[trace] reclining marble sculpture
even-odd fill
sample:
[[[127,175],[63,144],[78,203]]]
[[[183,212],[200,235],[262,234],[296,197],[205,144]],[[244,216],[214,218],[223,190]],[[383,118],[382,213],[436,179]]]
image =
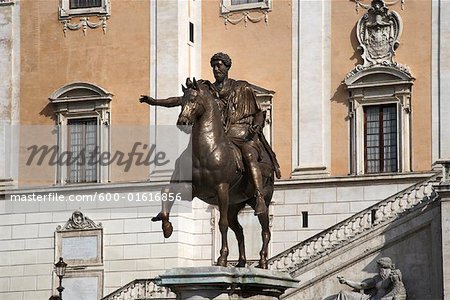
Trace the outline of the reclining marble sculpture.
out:
[[[407,296],[405,287],[402,281],[402,274],[398,268],[397,270],[389,257],[383,257],[376,261],[379,270],[378,275],[360,282],[351,281],[339,275],[338,277],[339,282],[357,290],[369,291],[371,294],[367,294],[359,292],[343,290],[336,296],[335,300],[406,300]]]

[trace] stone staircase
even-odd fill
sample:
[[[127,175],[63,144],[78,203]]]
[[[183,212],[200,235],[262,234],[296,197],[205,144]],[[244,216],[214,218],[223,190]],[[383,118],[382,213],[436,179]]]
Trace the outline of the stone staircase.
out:
[[[439,180],[440,174],[436,174],[427,179],[408,188],[370,207],[329,228],[294,246],[273,257],[269,261],[269,269],[288,272],[294,276],[297,270],[317,259],[324,256],[361,235],[364,234],[413,210],[418,209],[424,204],[434,201],[438,197],[433,186],[439,184]]]
[[[102,300],[136,300],[159,299],[176,299],[176,295],[170,291],[170,290],[160,286],[158,286],[158,279],[137,279],[104,297]]]
[[[353,241],[367,234],[385,226],[404,216],[416,211],[439,198],[433,187],[440,182],[440,174],[436,174],[368,208],[292,247],[273,257],[269,261],[269,269],[287,272],[293,277],[298,276],[300,270],[327,256],[332,252],[344,247]],[[101,300],[127,300],[134,299],[138,300],[153,299],[175,299],[175,294],[164,288],[158,286],[158,279],[140,279],[131,282],[105,297]],[[255,263],[249,266],[254,267]]]

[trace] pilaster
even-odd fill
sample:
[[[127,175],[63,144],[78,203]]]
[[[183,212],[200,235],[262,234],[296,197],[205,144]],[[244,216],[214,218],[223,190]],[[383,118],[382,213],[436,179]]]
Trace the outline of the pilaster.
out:
[[[444,158],[450,158],[450,128],[447,123],[450,116],[450,24],[450,2],[441,0],[432,1],[432,117],[432,157],[433,161]]]
[[[164,98],[182,95],[181,84],[185,82],[187,77],[200,77],[201,67],[201,1],[154,0],[150,2],[150,96],[157,98]],[[150,109],[150,140],[153,145],[173,145],[173,136],[167,134],[167,126],[175,126],[180,109],[174,108],[152,107]],[[168,180],[173,170],[173,166],[149,170],[152,180]],[[189,41],[189,22],[194,23],[194,42]],[[178,141],[180,149],[186,147],[185,141]]]
[[[20,59],[20,21],[19,17],[20,5],[19,1],[3,0],[0,3],[0,179],[17,180],[18,176],[18,147],[19,101]]]
[[[330,18],[331,2],[328,0],[321,0],[319,1],[294,1],[292,6],[293,24],[292,38],[293,46],[293,61],[292,122],[293,130],[292,143],[292,178],[298,178],[316,176],[325,176],[329,174],[330,150],[330,51]]]

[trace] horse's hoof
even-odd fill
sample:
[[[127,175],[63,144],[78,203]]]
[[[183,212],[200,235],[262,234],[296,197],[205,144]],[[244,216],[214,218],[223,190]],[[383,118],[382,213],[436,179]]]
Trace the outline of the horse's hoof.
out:
[[[173,226],[172,226],[171,222],[167,221],[168,222],[163,222],[162,228],[163,232],[164,238],[169,238],[172,234],[173,230]]]
[[[266,269],[268,269],[268,264],[266,260],[262,261],[260,260],[258,265],[257,268]]]
[[[227,259],[223,259],[219,258],[216,265],[218,266],[227,267]]]
[[[239,260],[237,265],[236,266],[236,267],[241,268],[245,267],[246,265],[246,261],[244,260]]]

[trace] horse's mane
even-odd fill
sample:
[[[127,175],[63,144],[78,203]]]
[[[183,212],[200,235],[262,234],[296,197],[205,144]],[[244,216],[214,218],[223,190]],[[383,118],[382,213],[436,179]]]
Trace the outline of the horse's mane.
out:
[[[214,87],[212,83],[208,80],[199,80],[198,82],[197,80],[198,87],[201,88],[206,87],[211,95],[212,95],[216,92]]]

